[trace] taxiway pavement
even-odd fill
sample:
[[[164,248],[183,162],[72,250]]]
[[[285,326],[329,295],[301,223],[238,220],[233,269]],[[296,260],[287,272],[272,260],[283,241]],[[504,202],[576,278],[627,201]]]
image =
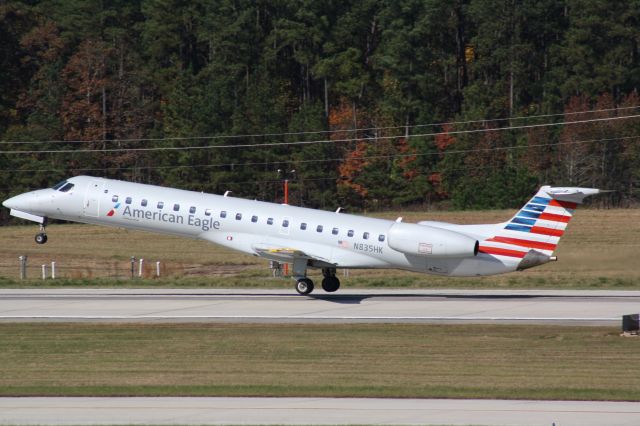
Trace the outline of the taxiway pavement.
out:
[[[0,293],[0,322],[66,321],[121,322],[274,322],[323,323],[374,322],[440,323],[505,323],[587,325],[619,325],[623,314],[640,313],[640,291],[474,290],[363,290],[345,289],[335,294],[319,293],[303,297],[290,290],[222,289],[189,290],[165,289],[2,289]]]

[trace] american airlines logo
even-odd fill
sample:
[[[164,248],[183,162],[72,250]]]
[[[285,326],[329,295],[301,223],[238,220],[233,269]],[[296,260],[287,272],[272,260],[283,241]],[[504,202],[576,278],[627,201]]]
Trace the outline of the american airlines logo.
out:
[[[114,216],[116,209],[118,209],[120,205],[120,203],[116,203],[112,209],[107,213],[107,216],[110,217]]]

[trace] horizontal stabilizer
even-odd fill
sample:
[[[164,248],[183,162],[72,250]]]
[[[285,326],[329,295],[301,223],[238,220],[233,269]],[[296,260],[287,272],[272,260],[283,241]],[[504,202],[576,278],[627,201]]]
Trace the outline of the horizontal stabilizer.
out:
[[[556,200],[581,204],[586,197],[604,192],[610,192],[608,191],[604,191],[594,188],[568,187],[555,187],[545,186],[540,189],[552,198]]]

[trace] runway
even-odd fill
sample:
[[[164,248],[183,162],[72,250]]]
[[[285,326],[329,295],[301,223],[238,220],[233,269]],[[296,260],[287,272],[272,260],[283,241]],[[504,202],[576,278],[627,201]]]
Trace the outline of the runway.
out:
[[[492,400],[458,400],[331,398],[186,398],[162,397],[158,398],[0,398],[0,424],[36,424],[59,425],[88,424],[182,424],[187,425],[222,424],[380,424],[521,425],[573,425],[592,426],[609,425],[640,425],[640,403],[622,402]]]
[[[640,291],[474,290],[361,290],[345,289],[335,294],[320,293],[309,296],[301,296],[291,290],[219,289],[193,290],[159,289],[2,289],[0,293],[0,322],[74,321],[91,322],[227,322],[322,323],[374,322],[403,323],[489,323],[522,324],[611,325],[620,325],[622,315],[640,312]]]

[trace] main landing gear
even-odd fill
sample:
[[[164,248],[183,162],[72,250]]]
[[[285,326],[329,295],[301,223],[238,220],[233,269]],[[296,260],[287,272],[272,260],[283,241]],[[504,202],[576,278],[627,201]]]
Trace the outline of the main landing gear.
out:
[[[48,240],[46,232],[45,233],[45,228],[46,224],[44,223],[40,225],[40,231],[35,237],[35,242],[38,244],[45,244]]]
[[[324,291],[329,292],[334,292],[338,290],[340,286],[340,280],[335,276],[336,270],[335,268],[323,268],[322,272],[324,277],[322,281],[322,287]],[[306,277],[296,277],[296,283],[295,287],[297,292],[302,295],[307,295],[311,293],[314,289],[314,284],[312,280]]]
[[[324,277],[322,281],[322,287],[324,291],[329,292],[334,292],[338,290],[340,286],[340,280],[335,276],[336,270],[335,268],[323,268],[322,272]]]
[[[304,277],[305,278],[297,278],[295,287],[297,292],[302,295],[306,295],[311,293],[314,289],[314,285],[312,280],[308,278]]]

